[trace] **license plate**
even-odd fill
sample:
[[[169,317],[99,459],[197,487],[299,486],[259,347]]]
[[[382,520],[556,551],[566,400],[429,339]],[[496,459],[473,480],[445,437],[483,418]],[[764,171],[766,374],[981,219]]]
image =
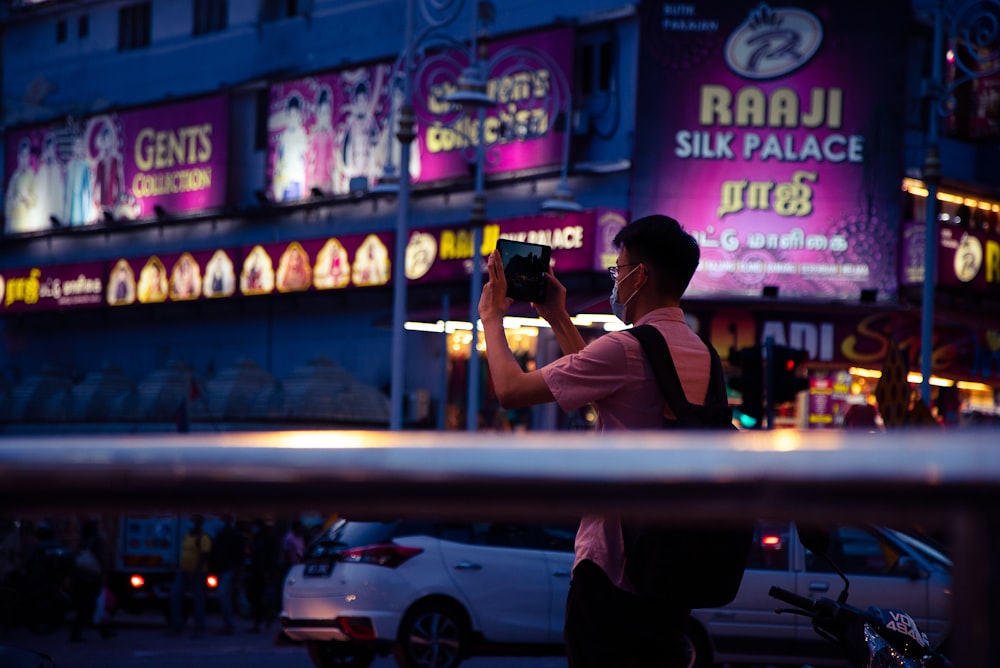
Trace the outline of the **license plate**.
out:
[[[304,571],[304,575],[307,577],[322,577],[329,576],[331,573],[333,568],[331,563],[316,563],[312,564],[306,564]]]

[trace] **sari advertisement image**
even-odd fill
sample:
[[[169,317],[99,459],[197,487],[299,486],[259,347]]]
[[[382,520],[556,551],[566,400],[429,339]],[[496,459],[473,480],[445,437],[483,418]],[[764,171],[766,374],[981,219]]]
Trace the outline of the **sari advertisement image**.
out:
[[[310,76],[273,85],[270,90],[267,180],[269,197],[275,202],[295,202],[317,194],[344,195],[359,187],[371,187],[383,179],[389,166],[397,176],[401,169],[401,146],[397,135],[399,114],[405,100],[402,76],[389,62]],[[556,117],[566,106],[572,63],[572,29],[558,29],[489,42],[487,94],[497,103],[486,111],[483,129],[487,158],[484,165],[487,173],[516,171],[560,164],[564,129],[556,130]],[[460,51],[441,51],[426,56],[415,70],[412,92],[416,121],[408,168],[414,184],[470,177],[469,165],[474,162],[478,129],[477,116],[442,99],[455,90],[468,56]]]
[[[6,233],[13,234],[44,231],[56,228],[92,225],[113,220],[118,222],[155,218],[158,211],[187,215],[220,207],[225,204],[228,122],[228,98],[222,95],[198,100],[105,113],[9,131],[7,139],[5,195]]]
[[[673,216],[700,241],[702,259],[687,296],[760,296],[764,286],[779,286],[781,296],[857,300],[863,289],[876,289],[879,300],[889,299],[897,290],[895,247],[899,228],[903,155],[902,125],[905,73],[905,15],[910,9],[905,1],[775,3],[715,1],[688,3],[642,3],[637,136],[648,150],[637,152],[634,174],[633,212],[636,217],[657,213]]]

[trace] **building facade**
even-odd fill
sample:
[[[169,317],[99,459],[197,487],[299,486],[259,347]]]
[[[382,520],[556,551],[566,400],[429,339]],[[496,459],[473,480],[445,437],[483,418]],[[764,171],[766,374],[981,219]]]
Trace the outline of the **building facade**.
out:
[[[995,414],[1000,370],[1000,172],[996,168],[1000,80],[987,57],[968,81],[950,55],[938,80],[956,92],[933,142],[926,82],[933,79],[934,8],[901,0],[872,4],[810,1],[779,8],[756,2],[460,2],[440,17],[422,2],[307,0],[11,0],[2,8],[4,235],[0,240],[0,393],[6,430],[229,429],[277,426],[388,426],[400,400],[407,428],[589,428],[593,415],[562,416],[551,407],[516,413],[497,408],[471,330],[481,277],[474,270],[501,236],[550,244],[556,273],[569,289],[569,306],[591,337],[605,331],[613,234],[629,219],[654,212],[673,215],[700,240],[704,258],[685,304],[693,324],[726,354],[767,341],[806,351],[809,390],[779,411],[778,424],[836,428],[850,403],[867,400],[893,346],[916,372],[920,367],[920,292],[928,254],[921,242],[929,186],[941,205],[934,330],[935,413],[950,423]],[[509,339],[526,366],[545,364],[558,350],[527,304],[517,304],[509,323]],[[928,183],[924,161],[932,143],[940,148],[942,179]]]

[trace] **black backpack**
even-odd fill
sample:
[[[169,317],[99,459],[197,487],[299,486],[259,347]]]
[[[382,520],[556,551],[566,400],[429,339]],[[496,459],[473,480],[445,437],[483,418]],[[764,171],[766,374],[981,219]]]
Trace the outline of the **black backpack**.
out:
[[[625,573],[640,595],[661,600],[680,608],[719,607],[735,599],[740,586],[754,534],[753,523],[710,529],[660,525],[622,520],[622,529],[625,551]],[[653,370],[665,400],[676,416],[675,420],[664,419],[664,429],[711,429],[736,431],[729,406],[721,361],[714,347],[703,339],[711,357],[711,375],[704,403],[700,406],[687,401],[666,342],[654,326],[644,325],[627,330],[640,342]]]

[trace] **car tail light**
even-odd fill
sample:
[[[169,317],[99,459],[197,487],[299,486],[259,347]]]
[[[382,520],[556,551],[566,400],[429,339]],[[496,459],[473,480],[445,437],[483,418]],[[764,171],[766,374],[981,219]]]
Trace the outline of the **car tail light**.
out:
[[[340,552],[339,557],[340,561],[348,563],[365,563],[395,568],[414,556],[423,552],[423,548],[414,547],[391,544],[381,544],[347,549]]]
[[[366,617],[340,617],[337,621],[340,628],[347,636],[354,640],[374,640],[376,636],[373,625],[370,619]]]
[[[135,589],[140,589],[145,585],[145,581],[142,575],[136,574],[132,574],[129,579],[130,586]]]
[[[782,540],[780,536],[771,534],[768,534],[761,537],[760,541],[761,545],[764,549],[780,549],[782,546]]]
[[[206,585],[209,589],[213,589],[218,587],[219,583],[217,576],[210,574],[206,578]]]

